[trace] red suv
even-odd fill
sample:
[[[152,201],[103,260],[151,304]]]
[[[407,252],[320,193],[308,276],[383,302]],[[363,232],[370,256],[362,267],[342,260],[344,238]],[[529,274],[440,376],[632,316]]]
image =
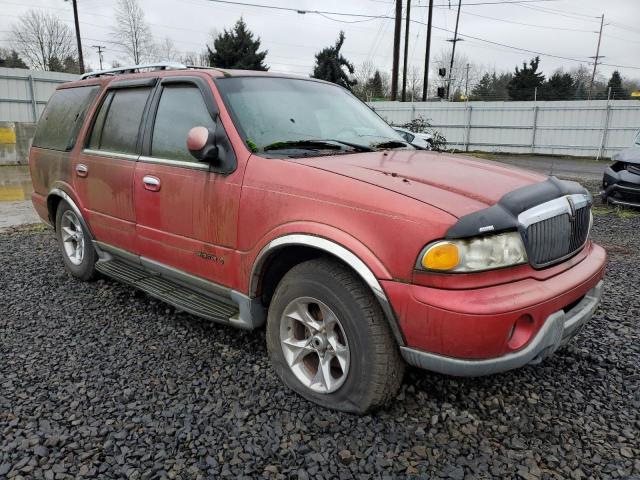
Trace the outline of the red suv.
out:
[[[245,329],[266,328],[267,349],[276,372],[287,386],[313,402],[343,411],[364,412],[390,401],[401,383],[405,364],[451,375],[470,376],[490,374],[541,361],[572,338],[592,314],[600,299],[606,253],[589,240],[592,198],[581,185],[476,159],[418,150],[406,143],[392,128],[347,90],[324,81],[260,72],[163,66],[97,72],[57,88],[40,120],[30,154],[34,206],[42,218],[54,227],[67,271],[81,280],[90,280],[98,272],[128,284],[196,316]]]

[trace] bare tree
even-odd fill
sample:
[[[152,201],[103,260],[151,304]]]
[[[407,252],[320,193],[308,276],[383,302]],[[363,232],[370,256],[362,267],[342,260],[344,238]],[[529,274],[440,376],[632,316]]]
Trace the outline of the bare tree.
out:
[[[170,62],[179,61],[181,55],[175,47],[174,43],[169,37],[165,37],[155,48],[155,55],[158,61],[166,61]]]
[[[451,98],[459,97],[464,93],[467,80],[467,65],[469,65],[468,86],[468,91],[470,92],[479,79],[481,70],[479,66],[471,62],[465,54],[461,53],[457,53],[454,59],[453,71],[449,72],[450,61],[451,57],[451,51],[444,49],[434,57],[433,69],[429,77],[435,80],[430,82],[431,95],[435,95],[437,87],[442,86],[446,87],[451,72],[451,79],[450,94]],[[447,68],[446,78],[438,77],[438,68]]]
[[[194,66],[204,66],[208,65],[209,59],[208,50],[204,50],[199,53],[194,51],[188,51],[183,53],[179,58],[179,62],[185,65]]]
[[[139,64],[150,59],[154,54],[154,45],[151,31],[148,25],[145,21],[144,12],[139,5],[137,0],[119,0],[115,10],[115,18],[116,22],[112,32],[113,43],[122,46],[128,54],[130,60],[135,64]]]
[[[32,10],[24,14],[12,28],[12,47],[30,64],[31,68],[42,70],[48,70],[70,57],[75,58],[77,54],[73,32],[68,26],[52,14]]]
[[[385,98],[389,98],[391,95],[391,74],[387,71],[381,71],[380,74],[382,82],[382,90]]]
[[[408,86],[407,96],[410,101],[421,101],[423,78],[423,69],[419,67],[414,65],[409,69],[407,76],[407,88]]]

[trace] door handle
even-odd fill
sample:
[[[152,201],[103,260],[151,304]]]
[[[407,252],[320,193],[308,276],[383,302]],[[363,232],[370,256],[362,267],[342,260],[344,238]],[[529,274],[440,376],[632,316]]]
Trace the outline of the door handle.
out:
[[[88,167],[84,164],[81,163],[76,165],[75,169],[77,176],[82,177],[86,177],[88,174]]]
[[[143,180],[144,188],[150,191],[155,192],[159,191],[161,186],[160,179],[156,177],[148,175],[144,175]]]

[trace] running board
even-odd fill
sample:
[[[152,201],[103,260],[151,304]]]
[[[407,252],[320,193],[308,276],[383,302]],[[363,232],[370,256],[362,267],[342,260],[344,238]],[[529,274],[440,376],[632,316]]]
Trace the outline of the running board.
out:
[[[101,260],[96,263],[96,269],[103,274],[141,290],[150,295],[189,313],[215,322],[242,327],[244,326],[239,324],[239,311],[238,307],[199,292],[159,275],[150,273],[142,268],[116,259]]]

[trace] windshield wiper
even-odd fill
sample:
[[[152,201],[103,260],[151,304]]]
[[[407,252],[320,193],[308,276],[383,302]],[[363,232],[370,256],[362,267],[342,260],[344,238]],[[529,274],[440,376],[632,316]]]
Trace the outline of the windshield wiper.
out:
[[[364,152],[369,152],[376,151],[374,150],[376,149],[371,146],[364,145],[340,140],[330,140],[330,141],[339,143],[353,148],[356,150]]]
[[[408,144],[410,143],[396,140],[387,140],[382,142],[378,143],[372,145],[373,147],[385,149],[386,148],[392,148],[390,149],[397,148],[406,147],[410,145]]]
[[[262,148],[265,152],[269,151],[288,149],[328,150],[343,150],[343,146],[346,146],[358,151],[366,152],[375,151],[372,147],[344,141],[329,139],[325,140],[306,139],[302,140],[295,140],[274,142]]]

